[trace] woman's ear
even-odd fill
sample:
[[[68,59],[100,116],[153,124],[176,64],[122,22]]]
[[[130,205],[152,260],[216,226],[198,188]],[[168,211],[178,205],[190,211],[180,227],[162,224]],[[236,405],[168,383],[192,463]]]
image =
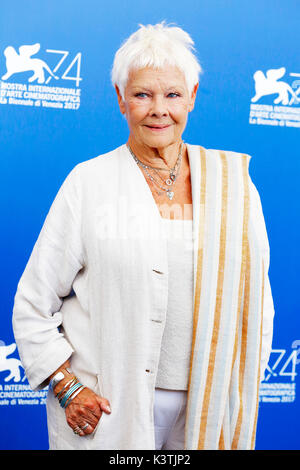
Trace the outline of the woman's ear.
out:
[[[199,84],[198,82],[194,87],[192,91],[190,100],[189,111],[192,111],[194,108],[195,101],[196,97]]]
[[[115,85],[115,87],[118,99],[119,107],[122,114],[125,114],[126,110],[125,108],[125,104],[119,89],[117,85]]]

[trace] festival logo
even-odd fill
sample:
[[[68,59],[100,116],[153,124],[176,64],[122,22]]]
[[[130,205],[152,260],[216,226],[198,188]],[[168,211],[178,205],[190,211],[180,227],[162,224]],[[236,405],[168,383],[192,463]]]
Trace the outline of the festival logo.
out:
[[[255,93],[251,100],[249,120],[249,124],[279,126],[284,127],[296,127],[300,128],[300,73],[292,72],[287,75],[285,66],[280,68],[267,70],[265,74],[261,69],[256,71],[253,76]]]
[[[79,51],[74,58],[69,51],[61,50],[48,49],[42,54],[50,59],[48,61],[37,56],[41,48],[39,42],[31,45],[21,45],[18,49],[18,53],[13,46],[9,45],[4,48],[2,60],[0,58],[0,104],[9,105],[16,105],[73,110],[79,109],[80,105],[81,90],[79,86],[81,79],[81,54]],[[51,80],[59,81],[63,80],[74,81],[74,87],[69,87],[52,85]],[[53,68],[48,64],[51,62]],[[76,75],[71,75],[74,71]]]
[[[12,380],[15,382],[21,382],[21,375],[20,370],[23,369],[22,365],[20,360],[16,358],[8,358],[16,349],[16,344],[14,343],[7,345],[1,341],[0,344],[0,372],[7,371],[8,375],[4,379],[5,382]],[[22,380],[24,382],[25,375]]]
[[[32,391],[25,376],[24,369],[19,358],[11,355],[17,352],[16,343],[13,343],[6,345],[4,341],[0,340],[0,406],[31,405],[43,405],[46,403],[47,389],[36,391]]]
[[[46,62],[38,58],[32,58],[31,56],[36,54],[40,49],[40,44],[37,43],[33,45],[24,45],[19,47],[19,55],[14,48],[15,47],[9,46],[4,49],[4,54],[6,58],[6,66],[7,70],[5,74],[1,77],[3,81],[6,80],[16,73],[27,71],[32,71],[33,75],[28,78],[28,82],[33,82],[36,80],[40,83],[44,83],[45,79],[44,68],[53,78],[58,79],[58,77],[53,74]]]
[[[296,399],[296,377],[297,375],[296,368],[300,361],[299,357],[300,351],[300,340],[294,340],[291,346],[291,350],[283,349],[272,349],[268,365],[266,369],[264,381],[260,385],[260,390],[259,394],[261,403],[293,403]]]

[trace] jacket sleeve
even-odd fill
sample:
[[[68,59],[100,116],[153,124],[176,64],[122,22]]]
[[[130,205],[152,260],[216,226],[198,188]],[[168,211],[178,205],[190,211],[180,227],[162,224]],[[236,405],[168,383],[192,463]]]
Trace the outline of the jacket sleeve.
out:
[[[266,227],[260,196],[257,189],[250,178],[250,189],[251,199],[253,204],[252,209],[253,210],[252,214],[255,226],[261,245],[264,262],[264,288],[263,311],[262,340],[260,368],[260,381],[264,380],[264,373],[268,363],[272,347],[273,331],[274,307],[273,299],[269,277],[268,270],[269,272],[270,258],[270,249]]]
[[[13,316],[13,329],[21,361],[30,385],[33,390],[44,388],[46,384],[45,380],[63,363],[70,357],[73,351],[72,347],[59,330],[62,320],[62,316],[60,312],[64,297],[68,296],[72,289],[72,283],[78,272],[84,267],[80,217],[80,192],[77,180],[77,166],[68,175],[59,190],[51,206],[23,273],[19,281],[14,299]]]

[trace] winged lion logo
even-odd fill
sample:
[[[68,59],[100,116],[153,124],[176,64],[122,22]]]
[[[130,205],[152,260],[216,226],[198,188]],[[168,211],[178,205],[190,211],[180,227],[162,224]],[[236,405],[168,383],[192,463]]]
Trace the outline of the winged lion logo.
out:
[[[278,69],[270,69],[266,72],[266,76],[261,70],[256,71],[253,76],[255,83],[255,89],[256,95],[250,100],[254,102],[258,101],[261,97],[272,94],[277,94],[278,96],[274,100],[274,104],[280,104],[287,105],[291,104],[295,101],[300,102],[298,96],[300,92],[300,86],[296,92],[295,92],[289,84],[283,81],[278,80],[285,75],[286,71],[285,67],[282,67]],[[288,97],[291,96],[291,99]]]
[[[31,56],[35,55],[40,49],[40,45],[41,44],[37,43],[32,45],[24,45],[19,47],[19,55],[16,51],[14,47],[10,46],[6,47],[4,51],[4,54],[6,58],[6,73],[2,76],[2,80],[6,80],[13,75],[17,73],[28,71],[33,71],[33,75],[27,80],[30,82],[37,80],[39,84],[45,83],[45,75],[44,70],[46,70],[53,78],[58,79],[59,77],[55,76],[49,67],[46,62],[38,58],[32,58]]]
[[[9,355],[13,353],[16,349],[16,342],[9,345],[5,345],[1,340],[0,342],[0,372],[5,371],[9,371],[9,375],[4,378],[4,381],[7,382],[13,379],[15,383],[16,382],[20,382],[21,380],[20,368],[24,369],[20,360],[16,358],[8,358]],[[26,376],[23,376],[22,382],[25,380]]]

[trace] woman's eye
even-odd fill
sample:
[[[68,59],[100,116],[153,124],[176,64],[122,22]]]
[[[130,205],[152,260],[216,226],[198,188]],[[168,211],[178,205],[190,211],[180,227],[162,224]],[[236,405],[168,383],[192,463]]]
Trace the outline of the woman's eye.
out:
[[[139,92],[141,93],[137,93],[136,92],[135,97],[142,98],[147,98],[149,95],[148,94],[144,92]],[[174,98],[181,96],[179,94],[179,93],[174,92],[167,94],[167,97]]]
[[[136,97],[141,97],[142,98],[147,97],[147,94],[142,92],[140,93],[135,94]]]

